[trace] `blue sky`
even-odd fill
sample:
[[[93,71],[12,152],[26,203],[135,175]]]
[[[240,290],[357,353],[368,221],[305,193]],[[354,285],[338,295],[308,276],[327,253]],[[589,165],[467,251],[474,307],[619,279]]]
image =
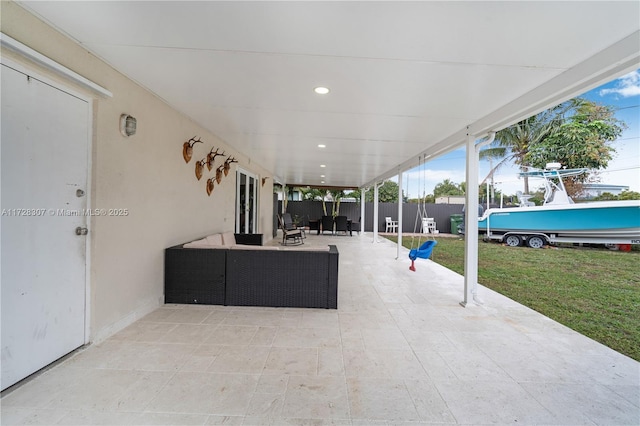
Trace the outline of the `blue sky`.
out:
[[[628,127],[621,136],[612,145],[617,151],[607,169],[600,172],[600,183],[619,185],[627,185],[631,190],[640,192],[640,69],[628,74],[583,94],[582,96],[597,103],[613,106],[616,110],[616,117],[626,123]],[[435,185],[445,179],[458,183],[465,181],[465,149],[462,148],[427,162],[420,170],[414,169],[404,174],[404,184],[405,194],[414,199],[423,193],[431,194]],[[496,174],[495,179],[498,188],[507,195],[514,194],[519,190],[523,190],[523,185],[517,174],[517,168],[511,165],[501,168]],[[480,180],[484,179],[490,169],[488,161],[480,161]]]

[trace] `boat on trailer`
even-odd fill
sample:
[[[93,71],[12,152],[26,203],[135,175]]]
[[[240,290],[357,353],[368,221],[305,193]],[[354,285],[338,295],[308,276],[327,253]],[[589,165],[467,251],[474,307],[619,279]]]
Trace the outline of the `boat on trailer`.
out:
[[[562,169],[559,163],[549,163],[545,169],[522,172],[520,176],[543,178],[545,187],[544,204],[539,207],[528,201],[531,196],[524,195],[520,196],[520,206],[508,208],[488,208],[479,219],[478,228],[479,233],[484,235],[485,240],[495,240],[503,242],[510,246],[518,246],[525,244],[534,248],[539,248],[547,244],[564,243],[627,244],[640,244],[640,200],[618,201],[609,201],[574,203],[567,193],[563,179],[569,176],[574,176],[585,173],[588,169]]]

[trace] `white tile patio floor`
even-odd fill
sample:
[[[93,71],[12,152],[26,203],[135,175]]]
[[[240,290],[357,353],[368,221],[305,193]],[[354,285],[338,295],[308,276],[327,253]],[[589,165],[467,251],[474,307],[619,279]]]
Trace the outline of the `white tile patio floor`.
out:
[[[360,236],[308,236],[306,244],[336,243],[340,252],[338,310],[165,305],[104,342],[87,347],[2,397],[2,424],[74,424],[279,425],[302,424],[373,425],[465,424],[640,425],[640,364],[482,286],[479,291],[484,306],[461,308],[463,278],[431,261],[418,260],[416,273],[408,271],[409,259],[395,260],[396,246],[385,240],[373,245],[371,234]]]

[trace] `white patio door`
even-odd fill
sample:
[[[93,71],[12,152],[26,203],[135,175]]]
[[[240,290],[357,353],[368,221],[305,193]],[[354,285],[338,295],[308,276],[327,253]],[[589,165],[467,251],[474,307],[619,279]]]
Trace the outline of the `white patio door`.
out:
[[[237,184],[236,191],[236,233],[254,234],[258,232],[257,224],[258,194],[257,176],[238,168],[236,175],[236,180]]]
[[[0,67],[2,93],[1,100],[1,240],[1,388],[5,389],[85,343],[86,293],[86,238],[85,234],[87,219],[82,214],[86,206],[90,117],[90,108],[87,102],[11,68],[3,63]]]

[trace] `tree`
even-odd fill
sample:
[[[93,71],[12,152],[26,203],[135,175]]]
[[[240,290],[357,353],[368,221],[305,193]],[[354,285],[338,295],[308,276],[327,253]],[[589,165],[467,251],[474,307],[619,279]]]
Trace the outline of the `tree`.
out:
[[[445,179],[444,181],[435,185],[433,193],[434,197],[446,196],[457,195],[464,195],[464,191],[459,184],[454,183],[450,179]]]
[[[405,199],[404,202],[416,204],[420,204],[424,203],[427,204],[431,204],[435,203],[435,198],[432,194],[428,194],[421,198],[417,198]]]
[[[481,182],[484,183],[488,177],[492,177],[496,170],[511,161],[525,171],[528,165],[526,156],[531,146],[536,144],[548,137],[561,123],[562,115],[564,111],[570,108],[570,103],[565,103],[542,112],[519,122],[496,133],[495,141],[487,148],[480,152],[480,159],[500,159],[497,163],[490,171],[487,177]],[[528,194],[529,190],[528,178],[525,175],[524,180],[524,192]]]
[[[326,191],[316,188],[307,187],[305,188],[300,188],[300,190],[303,195],[303,199],[306,200],[323,200],[326,195]]]
[[[326,217],[327,213],[326,201],[327,191],[323,189],[306,187],[308,188],[300,188],[303,195],[303,199],[308,200],[320,200],[322,203],[323,213]]]
[[[387,180],[380,186],[378,190],[378,194],[379,202],[385,202],[392,203],[398,201],[398,192],[399,188],[397,183],[389,180]],[[373,202],[374,194],[374,189],[372,188],[365,193],[365,202]],[[349,195],[360,201],[361,190],[355,190]],[[405,198],[403,190],[403,201]]]
[[[625,123],[615,118],[613,109],[608,106],[600,105],[588,100],[577,98],[569,116],[565,120],[562,125],[557,128],[547,137],[532,145],[525,157],[525,161],[533,167],[544,168],[548,162],[558,162],[568,168],[587,168],[596,170],[606,168],[616,150],[609,144],[618,138],[626,127]],[[574,177],[574,181],[583,182],[589,178],[589,173]]]
[[[640,192],[632,191],[628,190],[624,190],[619,194],[617,196],[613,194],[608,192],[604,192],[598,196],[594,197],[592,201],[599,201],[622,200],[640,200]]]
[[[632,191],[628,190],[624,190],[617,196],[618,200],[640,200],[640,192]]]
[[[593,201],[608,201],[617,200],[618,198],[617,196],[609,192],[604,192],[599,195],[593,198]]]
[[[564,166],[570,168],[584,168],[596,169],[605,168],[615,151],[609,144],[619,136],[626,126],[622,121],[615,119],[612,107],[600,105],[582,98],[576,98],[523,120],[496,133],[496,141],[488,148],[480,152],[480,159],[500,159],[485,179],[490,178],[499,167],[511,161],[524,171],[528,167],[544,168],[548,162],[559,162]],[[586,182],[589,178],[589,173],[575,178],[574,182]],[[524,176],[524,192],[529,193],[528,178]]]
[[[335,217],[339,215],[339,211],[341,199],[344,197],[344,191],[342,190],[327,190],[328,194],[334,202],[332,208],[332,216]]]

